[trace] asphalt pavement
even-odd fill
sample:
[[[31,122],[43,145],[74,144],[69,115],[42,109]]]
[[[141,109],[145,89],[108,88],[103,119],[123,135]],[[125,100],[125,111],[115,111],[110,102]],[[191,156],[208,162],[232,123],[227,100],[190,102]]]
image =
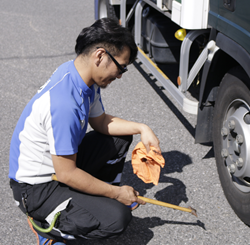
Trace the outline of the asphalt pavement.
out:
[[[103,102],[107,113],[127,119],[148,124],[154,131],[159,138],[162,151],[166,164],[161,173],[158,186],[143,183],[133,172],[131,165],[131,151],[140,140],[140,136],[135,136],[125,164],[122,184],[131,185],[143,196],[185,207],[191,206],[197,210],[198,218],[189,213],[149,204],[140,207],[133,211],[134,218],[123,235],[114,239],[77,242],[69,244],[106,245],[144,245],[149,244],[153,245],[206,244],[250,244],[250,228],[240,221],[226,201],[218,178],[212,146],[206,145],[194,144],[194,135],[196,120],[195,116],[185,113],[160,85],[141,63],[137,60],[121,78],[115,81],[106,89],[102,90]],[[0,245],[7,245],[36,244],[35,235],[30,231],[25,216],[15,205],[9,185],[8,174],[8,161],[10,140],[17,121],[24,107],[41,85],[43,85],[58,66],[64,62],[75,58],[74,50],[75,40],[82,28],[88,26],[94,22],[94,1],[87,1],[73,0],[69,1],[49,0],[40,1],[24,0],[0,0],[0,81],[1,85],[0,90],[0,193],[1,198],[0,221]]]

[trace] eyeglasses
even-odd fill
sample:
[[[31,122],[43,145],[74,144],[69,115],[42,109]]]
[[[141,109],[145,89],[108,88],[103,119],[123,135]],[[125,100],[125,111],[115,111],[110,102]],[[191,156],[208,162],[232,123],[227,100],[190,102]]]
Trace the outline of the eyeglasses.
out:
[[[104,49],[107,54],[109,55],[112,60],[116,65],[120,71],[119,74],[122,74],[128,71],[127,67],[122,67],[112,55],[105,49]],[[97,47],[97,49],[99,48],[101,47]]]

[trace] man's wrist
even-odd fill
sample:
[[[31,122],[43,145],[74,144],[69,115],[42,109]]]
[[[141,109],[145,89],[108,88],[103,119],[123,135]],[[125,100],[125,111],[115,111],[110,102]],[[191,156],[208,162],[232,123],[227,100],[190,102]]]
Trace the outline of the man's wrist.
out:
[[[120,187],[118,186],[113,185],[109,185],[109,192],[108,197],[112,199],[117,199],[119,195],[119,191]]]
[[[142,134],[150,129],[149,126],[145,125],[147,124],[140,123],[139,128],[139,132],[140,130],[139,134]]]

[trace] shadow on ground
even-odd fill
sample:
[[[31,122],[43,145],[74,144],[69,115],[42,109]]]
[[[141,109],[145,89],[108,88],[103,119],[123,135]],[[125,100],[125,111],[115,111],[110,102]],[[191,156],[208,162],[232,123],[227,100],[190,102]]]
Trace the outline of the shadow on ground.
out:
[[[203,229],[205,229],[205,224],[198,220],[195,222],[184,222],[164,220],[158,217],[149,217],[145,218],[133,217],[133,218],[130,224],[125,232],[120,236],[116,238],[111,239],[99,240],[86,240],[74,242],[70,242],[66,244],[69,245],[122,245],[126,244],[133,245],[145,245],[154,237],[154,233],[151,229],[155,227],[162,226],[166,224],[173,225],[177,225],[198,226],[202,228]],[[168,233],[168,231],[164,229],[164,232]]]

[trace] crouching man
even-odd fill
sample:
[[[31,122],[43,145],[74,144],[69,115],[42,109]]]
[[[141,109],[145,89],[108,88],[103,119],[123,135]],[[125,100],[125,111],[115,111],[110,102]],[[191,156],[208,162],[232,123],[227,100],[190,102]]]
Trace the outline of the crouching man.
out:
[[[137,53],[137,48],[132,36],[128,30],[120,26],[113,20],[105,18],[96,21],[93,25],[82,30],[77,39],[75,49],[77,55],[75,59],[62,64],[26,106],[18,122],[13,135],[10,148],[9,178],[14,197],[21,210],[29,216],[43,230],[35,229],[40,244],[64,244],[64,241],[81,238],[105,238],[114,237],[120,234],[125,230],[131,219],[131,211],[129,207],[135,203],[146,204],[136,197],[140,194],[130,186],[119,186],[125,158],[132,140],[132,135],[141,134],[141,140],[148,151],[150,146],[154,146],[160,151],[158,139],[150,128],[144,124],[128,121],[106,114],[101,99],[100,88],[104,88],[117,78],[121,78],[123,73],[127,71],[127,66],[135,60]],[[51,232],[43,232],[51,224],[55,215],[60,210],[60,214]],[[86,133],[88,123],[92,126],[93,131]],[[58,181],[52,180],[51,175],[55,173]]]

